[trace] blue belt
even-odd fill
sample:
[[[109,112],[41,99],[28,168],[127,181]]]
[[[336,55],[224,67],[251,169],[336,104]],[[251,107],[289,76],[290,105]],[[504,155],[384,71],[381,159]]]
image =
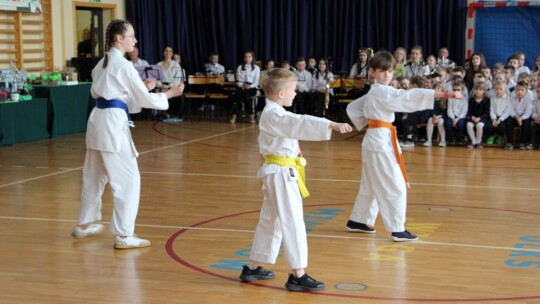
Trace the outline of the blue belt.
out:
[[[125,110],[125,111],[127,115],[129,121],[130,119],[130,115],[129,113],[127,104],[119,100],[114,99],[108,100],[105,99],[101,97],[96,100],[96,107],[100,109],[113,108],[119,108]]]

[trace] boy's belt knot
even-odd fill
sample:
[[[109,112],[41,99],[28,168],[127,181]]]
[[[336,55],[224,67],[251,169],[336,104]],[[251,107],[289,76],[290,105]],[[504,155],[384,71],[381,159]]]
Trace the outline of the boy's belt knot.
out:
[[[272,154],[265,156],[265,162],[269,164],[275,164],[280,166],[289,167],[295,167],[298,173],[297,180],[300,192],[303,198],[309,197],[309,193],[305,184],[305,171],[304,167],[301,162],[302,157],[285,157],[277,155]]]

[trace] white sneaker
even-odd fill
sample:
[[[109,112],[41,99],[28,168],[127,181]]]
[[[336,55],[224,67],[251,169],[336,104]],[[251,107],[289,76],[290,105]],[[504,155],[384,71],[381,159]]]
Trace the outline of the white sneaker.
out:
[[[431,141],[427,141],[425,142],[424,142],[423,146],[429,147],[432,146],[432,142]]]
[[[81,229],[80,226],[76,226],[72,233],[72,236],[76,238],[83,238],[91,236],[97,235],[103,232],[104,228],[105,227],[101,224],[91,224],[85,229]]]
[[[438,146],[442,147],[446,147],[446,141],[445,140],[441,140],[438,145]]]
[[[133,236],[122,237],[116,234],[114,248],[118,249],[122,249],[137,248],[147,247],[151,245],[151,241],[143,239]]]

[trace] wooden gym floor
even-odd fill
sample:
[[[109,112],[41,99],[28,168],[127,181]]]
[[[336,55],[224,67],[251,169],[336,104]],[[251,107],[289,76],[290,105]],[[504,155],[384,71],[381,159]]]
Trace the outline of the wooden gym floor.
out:
[[[498,148],[475,150],[459,147],[415,147],[404,152],[412,185],[409,195],[407,227],[422,239],[414,243],[393,243],[379,218],[375,235],[347,233],[345,226],[358,190],[361,170],[361,136],[336,134],[329,142],[301,142],[307,162],[307,184],[312,196],[304,201],[309,247],[309,274],[327,284],[327,290],[314,293],[291,293],[283,288],[289,272],[282,256],[275,265],[265,265],[276,272],[276,279],[243,284],[237,279],[241,265],[246,263],[261,201],[261,182],[255,176],[261,162],[257,144],[258,126],[239,123],[231,125],[222,121],[189,121],[173,124],[139,120],[132,132],[138,151],[142,182],[141,199],[136,232],[154,243],[147,249],[113,250],[113,234],[108,232],[94,238],[75,240],[70,235],[78,214],[82,167],[85,151],[84,134],[80,134],[0,148],[0,302],[5,303],[448,303],[540,303],[540,151],[508,151]],[[108,224],[113,206],[109,188],[103,198],[104,223]]]

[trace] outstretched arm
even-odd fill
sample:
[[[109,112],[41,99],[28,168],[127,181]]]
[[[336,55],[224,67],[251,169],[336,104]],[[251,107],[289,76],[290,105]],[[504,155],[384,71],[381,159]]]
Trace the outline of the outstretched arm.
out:
[[[349,133],[353,131],[352,127],[349,124],[345,123],[340,123],[332,122],[329,124],[329,128],[333,129],[334,131],[339,132],[342,134]]]

